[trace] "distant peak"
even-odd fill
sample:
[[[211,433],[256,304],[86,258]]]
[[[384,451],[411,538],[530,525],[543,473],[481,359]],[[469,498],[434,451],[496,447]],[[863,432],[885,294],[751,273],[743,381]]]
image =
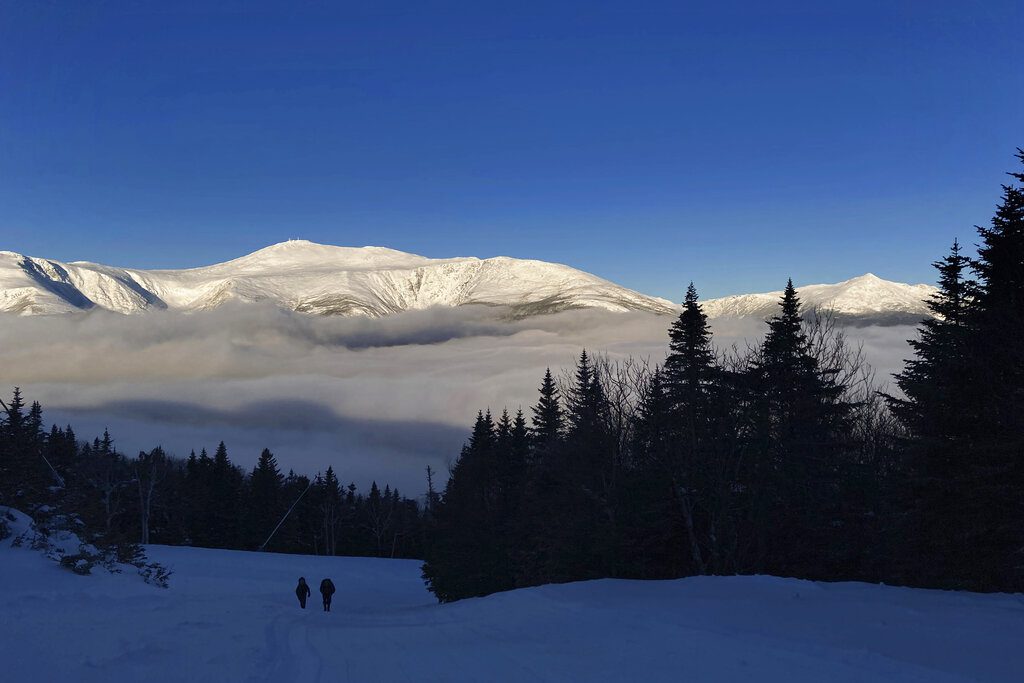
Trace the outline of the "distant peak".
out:
[[[387,248],[371,246],[359,247],[346,247],[322,244],[303,239],[292,239],[265,247],[234,260],[212,266],[218,268],[239,266],[251,269],[303,268],[316,269],[352,269],[361,270],[377,268],[409,268],[427,264],[430,260],[418,255]]]
[[[370,253],[383,253],[402,254],[406,253],[391,248],[369,245],[358,247],[340,246],[336,245],[324,244],[304,239],[289,239],[257,250],[254,254],[269,252],[301,250],[333,250],[355,252],[362,251]]]
[[[275,251],[300,248],[315,247],[320,247],[329,246],[316,243],[309,240],[301,239],[289,239],[287,240],[269,245],[258,250],[254,253],[269,251]]]
[[[870,272],[851,278],[839,284],[852,284],[875,283],[886,282],[885,280]]]

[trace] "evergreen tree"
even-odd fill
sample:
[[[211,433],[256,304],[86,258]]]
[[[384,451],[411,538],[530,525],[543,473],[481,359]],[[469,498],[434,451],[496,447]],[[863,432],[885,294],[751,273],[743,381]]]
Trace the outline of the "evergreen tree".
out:
[[[938,318],[922,322],[919,339],[911,342],[916,355],[896,379],[906,398],[892,402],[910,433],[910,475],[915,504],[903,533],[909,548],[920,560],[909,557],[909,579],[930,585],[981,590],[1024,590],[1024,502],[1019,495],[1024,485],[1024,356],[1019,340],[1024,336],[1024,188],[1007,185],[990,227],[981,227],[978,258],[970,262],[978,283],[963,276],[968,262],[955,243],[951,255],[938,263],[940,291],[929,305]],[[1024,174],[1014,173],[1015,180],[1024,182]]]
[[[618,521],[620,481],[616,449],[609,430],[609,406],[599,372],[584,349],[577,362],[572,383],[567,391],[566,432],[564,442],[555,456],[543,463],[540,475],[545,483],[533,504],[539,517],[534,532],[542,538],[539,549],[543,558],[535,562],[532,573],[523,577],[522,583],[575,580],[617,575],[618,554],[616,548],[621,530]]]
[[[584,440],[599,440],[606,424],[606,416],[607,404],[598,372],[584,349],[581,353],[574,374],[574,383],[571,387],[567,399],[566,420],[568,424],[567,438],[577,442]]]
[[[320,495],[320,509],[322,514],[323,552],[328,555],[336,555],[338,551],[338,532],[342,517],[342,497],[340,485],[332,466],[328,466],[322,481]]]
[[[751,412],[747,448],[753,466],[750,480],[759,482],[752,509],[758,571],[813,577],[828,575],[823,562],[840,501],[840,469],[849,429],[848,418],[850,406],[841,401],[842,388],[835,383],[835,368],[820,368],[802,328],[800,302],[790,279],[780,302],[780,313],[768,321],[769,328],[751,372]]]
[[[500,516],[500,494],[498,472],[494,466],[498,444],[497,431],[489,412],[478,412],[471,436],[451,470],[451,476],[435,515],[436,520],[427,548],[423,576],[430,590],[443,602],[505,590],[514,586],[511,566]]]
[[[706,316],[699,303],[696,289],[691,281],[687,290],[681,314],[673,323],[669,331],[670,351],[664,366],[663,380],[668,396],[679,411],[699,410],[706,403],[706,389],[713,380],[716,371],[714,353],[711,342],[711,333]]]
[[[517,411],[513,421],[508,446],[511,463],[510,468],[517,472],[516,476],[520,486],[524,485],[530,463],[531,445],[531,436],[521,407]]]
[[[564,417],[558,389],[549,367],[545,372],[539,392],[541,396],[537,403],[532,409],[532,435],[538,451],[542,453],[554,448],[558,443],[563,435],[564,423]]]
[[[244,477],[229,460],[226,447],[222,440],[215,452],[210,469],[209,484],[210,499],[207,517],[212,536],[213,547],[232,548],[242,547],[243,543],[239,533],[239,526],[241,514],[240,505],[240,496]]]
[[[670,578],[695,573],[690,569],[688,540],[682,537],[678,508],[674,505],[675,487],[671,475],[679,453],[675,415],[665,386],[663,369],[655,367],[644,385],[634,420],[630,449],[631,465],[626,486],[630,505],[626,507],[624,552],[630,564],[631,574],[645,578]]]
[[[976,566],[977,586],[987,589],[1024,591],[1024,501],[1020,494],[1024,487],[1024,347],[1021,342],[1024,337],[1024,185],[1004,185],[1002,200],[989,226],[978,229],[981,239],[977,259],[972,263],[978,282],[974,337],[971,344],[978,366],[974,373],[979,386],[972,396],[980,399],[975,412],[979,436],[971,468],[976,476],[968,506],[977,510],[975,516],[966,511],[967,521],[974,517],[967,539]],[[1019,183],[1024,184],[1024,173],[1009,174]],[[1017,149],[1017,158],[1024,163],[1024,150]]]
[[[269,449],[263,449],[250,477],[249,488],[248,514],[246,520],[249,531],[247,545],[252,548],[259,547],[273,530],[284,511],[282,496],[284,479],[279,470],[276,459]],[[274,538],[269,547],[279,547],[280,543]]]
[[[971,313],[976,295],[976,284],[965,276],[970,260],[961,254],[958,242],[954,241],[949,255],[932,265],[939,271],[939,290],[927,303],[934,316],[921,322],[918,338],[908,342],[916,354],[894,378],[906,398],[889,398],[891,406],[913,437],[908,450],[910,526],[903,529],[903,546],[911,580],[927,583],[950,575],[949,558],[965,550],[947,534],[960,515],[960,501],[963,494],[965,454],[973,440],[970,434],[978,423],[975,413],[978,402],[969,399],[977,384],[971,377],[974,351],[971,347]]]
[[[34,403],[29,413],[25,413],[25,403],[19,387],[15,387],[11,399],[4,407],[4,413],[0,422],[0,435],[4,447],[0,451],[0,466],[4,475],[0,482],[0,501],[28,509],[44,502],[46,487],[53,482],[53,477],[41,456],[42,433],[41,426],[41,409]]]
[[[961,418],[964,409],[956,403],[958,397],[963,396],[966,389],[971,307],[976,294],[976,284],[964,276],[971,260],[961,254],[958,242],[954,241],[949,255],[932,265],[939,271],[939,290],[927,303],[935,317],[923,320],[919,328],[919,338],[907,341],[917,356],[906,361],[903,371],[896,375],[897,384],[905,396],[904,400],[890,399],[891,405],[915,435],[931,440],[943,440],[964,430]]]

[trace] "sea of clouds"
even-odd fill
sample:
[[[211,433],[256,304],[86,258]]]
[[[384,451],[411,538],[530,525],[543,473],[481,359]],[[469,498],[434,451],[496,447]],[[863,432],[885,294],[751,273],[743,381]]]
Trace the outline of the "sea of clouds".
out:
[[[572,365],[582,348],[614,358],[633,357],[660,364],[666,353],[669,318],[646,314],[579,310],[518,320],[503,318],[500,309],[473,307],[408,312],[382,319],[314,317],[255,304],[240,304],[192,314],[162,312],[133,316],[97,312],[73,316],[35,317],[0,316],[0,392],[19,385],[28,399],[42,402],[47,423],[72,424],[80,438],[91,438],[108,426],[120,450],[129,454],[158,445],[181,457],[224,441],[234,462],[250,469],[265,446],[274,452],[282,469],[312,475],[332,464],[343,481],[353,481],[364,490],[372,480],[392,483],[411,496],[425,489],[425,466],[443,472],[458,453],[478,409],[529,409],[546,366],[557,372]],[[861,345],[883,383],[910,354],[906,342],[916,331],[908,326],[848,328],[849,339]],[[766,328],[761,320],[713,320],[717,346],[752,343]]]

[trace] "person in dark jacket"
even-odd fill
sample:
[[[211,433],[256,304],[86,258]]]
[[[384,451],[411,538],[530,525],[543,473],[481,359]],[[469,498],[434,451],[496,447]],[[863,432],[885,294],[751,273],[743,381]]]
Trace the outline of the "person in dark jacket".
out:
[[[329,612],[331,604],[332,597],[336,589],[330,578],[324,578],[320,585],[320,589],[323,599],[323,607],[325,612]]]
[[[304,577],[300,577],[295,592],[298,598],[301,608],[305,609],[307,599],[310,595],[311,591]]]

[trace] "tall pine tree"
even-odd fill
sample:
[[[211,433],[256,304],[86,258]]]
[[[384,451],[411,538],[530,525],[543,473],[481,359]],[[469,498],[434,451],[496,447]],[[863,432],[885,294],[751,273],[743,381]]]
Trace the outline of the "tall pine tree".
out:
[[[803,330],[800,301],[790,279],[779,303],[781,311],[767,322],[769,328],[751,372],[750,418],[746,448],[752,465],[749,481],[758,483],[752,506],[756,570],[788,575],[812,577],[829,575],[828,554],[840,503],[840,471],[849,428],[849,406],[842,401],[842,388],[836,384],[834,369],[819,367]]]

